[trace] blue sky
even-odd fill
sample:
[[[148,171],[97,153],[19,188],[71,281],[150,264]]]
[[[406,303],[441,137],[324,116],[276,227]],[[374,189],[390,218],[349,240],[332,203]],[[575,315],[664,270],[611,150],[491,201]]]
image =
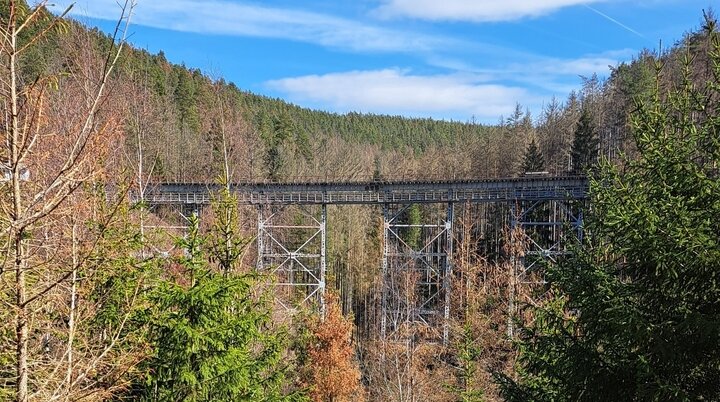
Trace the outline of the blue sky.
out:
[[[282,99],[306,107],[343,113],[351,111],[443,119],[496,123],[501,116],[510,114],[518,102],[536,116],[553,95],[562,101],[571,90],[580,88],[582,76],[607,76],[610,67],[629,60],[641,50],[670,45],[701,24],[702,10],[714,5],[712,0],[324,0],[297,1],[285,0],[248,1],[240,0],[137,0],[129,33],[130,42],[155,54],[162,50],[170,61],[199,69],[213,77],[221,77],[246,90]],[[109,31],[119,13],[118,0],[76,0],[72,15],[84,23]],[[55,2],[57,11],[71,2],[62,0]]]

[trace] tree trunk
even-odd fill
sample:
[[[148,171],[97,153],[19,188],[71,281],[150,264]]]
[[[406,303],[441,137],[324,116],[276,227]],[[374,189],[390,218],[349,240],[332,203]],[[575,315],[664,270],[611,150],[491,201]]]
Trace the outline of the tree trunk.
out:
[[[16,391],[16,402],[26,402],[28,393],[28,326],[27,309],[25,304],[27,296],[26,289],[26,260],[24,242],[25,230],[20,224],[22,212],[22,195],[20,185],[21,162],[20,137],[21,131],[19,119],[19,95],[17,89],[17,35],[15,2],[11,2],[10,7],[9,23],[10,33],[9,37],[10,45],[9,58],[11,122],[9,167],[11,171],[13,210],[10,223],[13,233],[13,242],[15,256],[14,265],[16,280],[15,292],[16,324],[16,368],[17,376]]]
[[[25,303],[27,296],[26,297],[25,269],[26,265],[23,241],[24,231],[19,229],[14,237],[15,248],[16,292],[16,310],[16,367],[17,377],[16,388],[17,392],[16,397],[16,402],[26,402],[28,393],[28,369],[27,365],[28,355],[28,330],[27,309]],[[16,205],[21,204],[17,200]]]

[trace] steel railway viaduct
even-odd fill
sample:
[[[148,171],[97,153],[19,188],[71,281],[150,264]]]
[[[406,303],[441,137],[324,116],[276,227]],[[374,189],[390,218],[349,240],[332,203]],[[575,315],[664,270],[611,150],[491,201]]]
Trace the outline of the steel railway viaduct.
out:
[[[523,276],[539,258],[554,258],[563,253],[568,235],[582,235],[582,206],[588,198],[588,181],[585,177],[529,175],[517,178],[470,180],[336,182],[244,182],[231,184],[230,188],[241,205],[255,206],[257,210],[257,270],[275,274],[278,286],[283,288],[285,304],[315,300],[322,312],[326,285],[327,209],[329,205],[377,205],[383,220],[383,251],[381,264],[382,286],[380,324],[381,337],[391,337],[401,332],[405,325],[420,324],[435,331],[437,337],[447,341],[450,312],[456,207],[471,204],[492,204],[497,212],[507,214],[510,228],[522,228],[522,239],[510,238],[523,243],[525,261],[515,262],[517,276]],[[150,185],[144,195],[144,202],[150,206],[171,205],[187,211],[198,211],[211,202],[211,195],[219,186],[200,183],[162,183]],[[424,214],[422,222],[408,222],[408,209],[415,204],[436,204],[434,214]]]

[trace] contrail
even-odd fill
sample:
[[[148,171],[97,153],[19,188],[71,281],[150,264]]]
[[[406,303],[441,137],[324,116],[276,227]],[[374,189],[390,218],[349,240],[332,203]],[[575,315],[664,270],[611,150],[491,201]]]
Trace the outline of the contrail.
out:
[[[634,33],[640,37],[645,38],[645,36],[633,29],[613,18],[588,5],[584,5],[584,6],[592,11],[608,20],[625,29],[630,32]]]

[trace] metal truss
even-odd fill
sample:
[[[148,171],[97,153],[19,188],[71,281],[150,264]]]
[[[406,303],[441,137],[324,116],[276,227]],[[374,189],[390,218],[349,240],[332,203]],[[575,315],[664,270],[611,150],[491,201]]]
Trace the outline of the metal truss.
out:
[[[452,202],[493,203],[507,201],[528,200],[563,199],[571,198],[578,199],[587,198],[588,182],[585,177],[569,176],[557,177],[531,177],[473,180],[421,181],[397,181],[314,183],[299,182],[279,183],[232,183],[231,190],[237,197],[239,203],[248,205],[261,204],[287,205],[292,204],[312,205],[329,204],[377,204],[445,203]],[[160,183],[149,186],[146,196],[147,203],[157,204],[205,204],[210,202],[210,192],[217,186],[201,183]]]
[[[275,276],[277,301],[289,310],[301,303],[315,302],[324,315],[325,306],[327,205],[382,205],[384,219],[380,329],[382,339],[397,340],[410,336],[448,343],[452,269],[454,203],[502,205],[503,218],[507,217],[505,206],[510,205],[511,230],[520,234],[511,238],[511,249],[523,248],[524,252],[510,256],[511,270],[508,333],[512,337],[512,319],[515,308],[515,289],[519,283],[539,284],[538,289],[547,288],[539,262],[545,260],[556,261],[567,252],[568,236],[582,236],[582,214],[579,209],[588,197],[588,182],[585,177],[560,176],[556,177],[529,177],[474,180],[338,182],[295,182],[283,183],[249,182],[232,184],[231,191],[237,195],[239,204],[257,206],[257,270]],[[201,183],[159,183],[151,186],[145,200],[151,206],[170,205],[179,206],[182,215],[209,203],[213,185]],[[404,220],[407,211],[414,203],[435,212],[434,223],[411,224]],[[433,204],[448,206],[443,215]],[[411,232],[420,233],[412,242],[408,240]]]
[[[550,200],[542,200],[518,202],[511,205],[511,229],[521,228],[522,237],[516,240],[524,243],[524,253],[520,258],[523,269],[519,274],[524,277],[538,269],[539,263],[543,260],[548,260],[554,263],[562,256],[568,253],[567,246],[574,239],[582,239],[582,210],[579,202],[571,200]]]
[[[452,269],[454,204],[449,202],[444,218],[428,224],[411,224],[404,221],[403,217],[412,204],[384,204],[383,209],[384,226],[383,237],[384,241],[382,267],[382,292],[381,339],[399,339],[410,336],[409,330],[421,330],[425,332],[422,336],[428,340],[442,340],[445,344],[448,340],[450,307],[450,292]],[[408,238],[413,231],[416,239]],[[413,331],[413,336],[417,336],[417,332]],[[442,333],[438,332],[442,327]]]
[[[299,304],[315,302],[323,316],[325,309],[326,256],[326,237],[327,207],[323,204],[319,209],[315,207],[302,207],[290,208],[258,205],[257,246],[257,270],[274,276],[278,288],[276,301],[289,311]],[[293,224],[283,224],[291,220]]]
[[[514,334],[514,322],[517,311],[516,289],[518,285],[530,286],[532,290],[530,298],[530,303],[536,303],[546,295],[547,283],[541,268],[542,262],[547,261],[557,263],[559,258],[568,254],[567,245],[573,242],[573,239],[582,240],[583,230],[582,202],[575,200],[566,200],[546,199],[548,200],[520,201],[511,204],[510,246],[509,261],[512,274],[508,283],[508,314],[507,333],[511,339]]]

